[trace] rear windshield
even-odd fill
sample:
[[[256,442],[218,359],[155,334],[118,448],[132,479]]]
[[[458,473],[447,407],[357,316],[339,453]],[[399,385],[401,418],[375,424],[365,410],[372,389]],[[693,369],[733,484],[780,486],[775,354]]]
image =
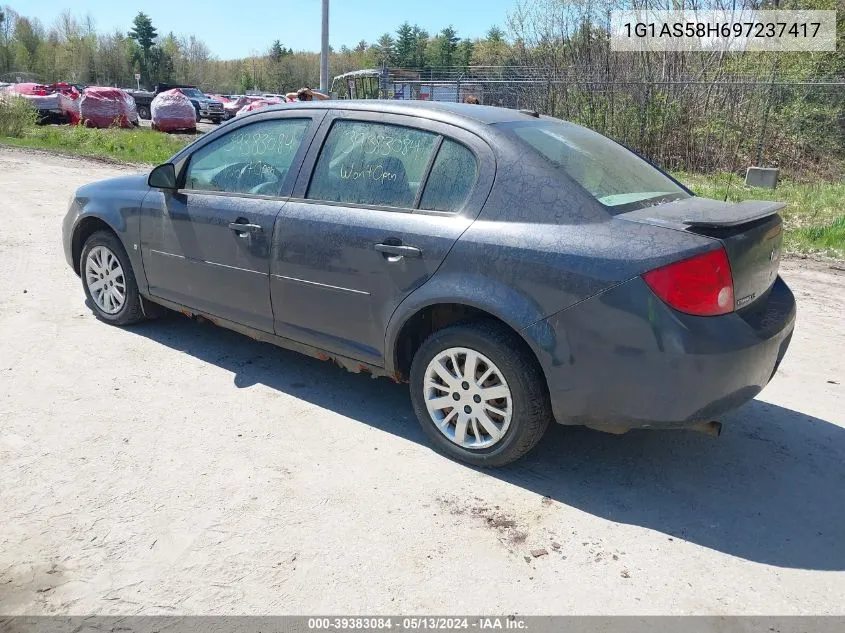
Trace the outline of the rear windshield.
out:
[[[556,166],[562,169],[614,215],[623,212],[691,196],[684,189],[649,163],[610,139],[581,126],[557,120],[543,119],[535,121],[501,123],[498,127],[508,130],[520,140],[538,152]]]

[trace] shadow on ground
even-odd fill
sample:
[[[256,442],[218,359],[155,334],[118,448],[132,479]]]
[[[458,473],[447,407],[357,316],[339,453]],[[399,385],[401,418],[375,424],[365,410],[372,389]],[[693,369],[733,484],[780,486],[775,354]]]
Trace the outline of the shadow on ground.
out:
[[[522,460],[504,469],[484,470],[486,474],[611,521],[640,526],[751,561],[783,567],[845,571],[845,429],[830,422],[756,399],[728,417],[720,440],[685,431],[637,431],[621,436],[553,425],[538,447]],[[353,375],[333,365],[263,344],[229,331],[174,315],[132,328],[133,332],[233,372],[235,386],[242,388],[259,383],[400,437],[428,445],[411,409],[407,387],[364,375]]]

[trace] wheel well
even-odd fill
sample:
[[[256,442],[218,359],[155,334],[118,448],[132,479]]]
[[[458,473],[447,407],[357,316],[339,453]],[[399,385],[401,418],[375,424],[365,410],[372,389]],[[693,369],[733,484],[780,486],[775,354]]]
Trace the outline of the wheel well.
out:
[[[87,217],[82,219],[76,228],[72,240],[72,258],[74,270],[77,274],[80,274],[80,260],[83,247],[88,238],[97,231],[106,230],[114,233],[113,229],[103,220],[96,217]]]
[[[512,327],[497,317],[481,309],[462,304],[448,303],[432,305],[422,309],[407,320],[398,334],[394,348],[396,377],[401,380],[407,381],[410,376],[410,369],[414,356],[424,341],[436,331],[455,324],[483,320],[498,322],[509,330],[514,331]],[[520,335],[518,339],[523,340]]]

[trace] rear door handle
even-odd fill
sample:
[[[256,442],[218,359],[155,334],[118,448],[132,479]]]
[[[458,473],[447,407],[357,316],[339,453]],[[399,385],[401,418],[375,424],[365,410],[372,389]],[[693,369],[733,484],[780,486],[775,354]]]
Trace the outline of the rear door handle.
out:
[[[262,232],[263,230],[261,225],[246,223],[233,222],[228,225],[230,229],[241,235],[256,233]]]
[[[375,246],[375,250],[385,254],[401,257],[411,257],[418,258],[422,256],[421,249],[411,246],[395,245],[391,244],[377,243]]]

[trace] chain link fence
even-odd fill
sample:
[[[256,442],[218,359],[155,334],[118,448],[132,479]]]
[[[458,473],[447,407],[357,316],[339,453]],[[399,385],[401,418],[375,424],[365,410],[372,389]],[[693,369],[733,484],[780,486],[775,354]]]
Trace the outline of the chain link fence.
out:
[[[801,179],[817,178],[840,179],[845,175],[845,81],[785,81],[775,71],[757,75],[732,75],[662,79],[621,79],[603,70],[549,73],[546,69],[534,67],[483,67],[426,69],[388,68],[371,71],[378,78],[380,98],[461,102],[473,95],[484,104],[519,109],[531,109],[590,127],[635,150],[666,169],[706,173],[718,171],[742,172],[750,165],[779,167],[786,175]]]

